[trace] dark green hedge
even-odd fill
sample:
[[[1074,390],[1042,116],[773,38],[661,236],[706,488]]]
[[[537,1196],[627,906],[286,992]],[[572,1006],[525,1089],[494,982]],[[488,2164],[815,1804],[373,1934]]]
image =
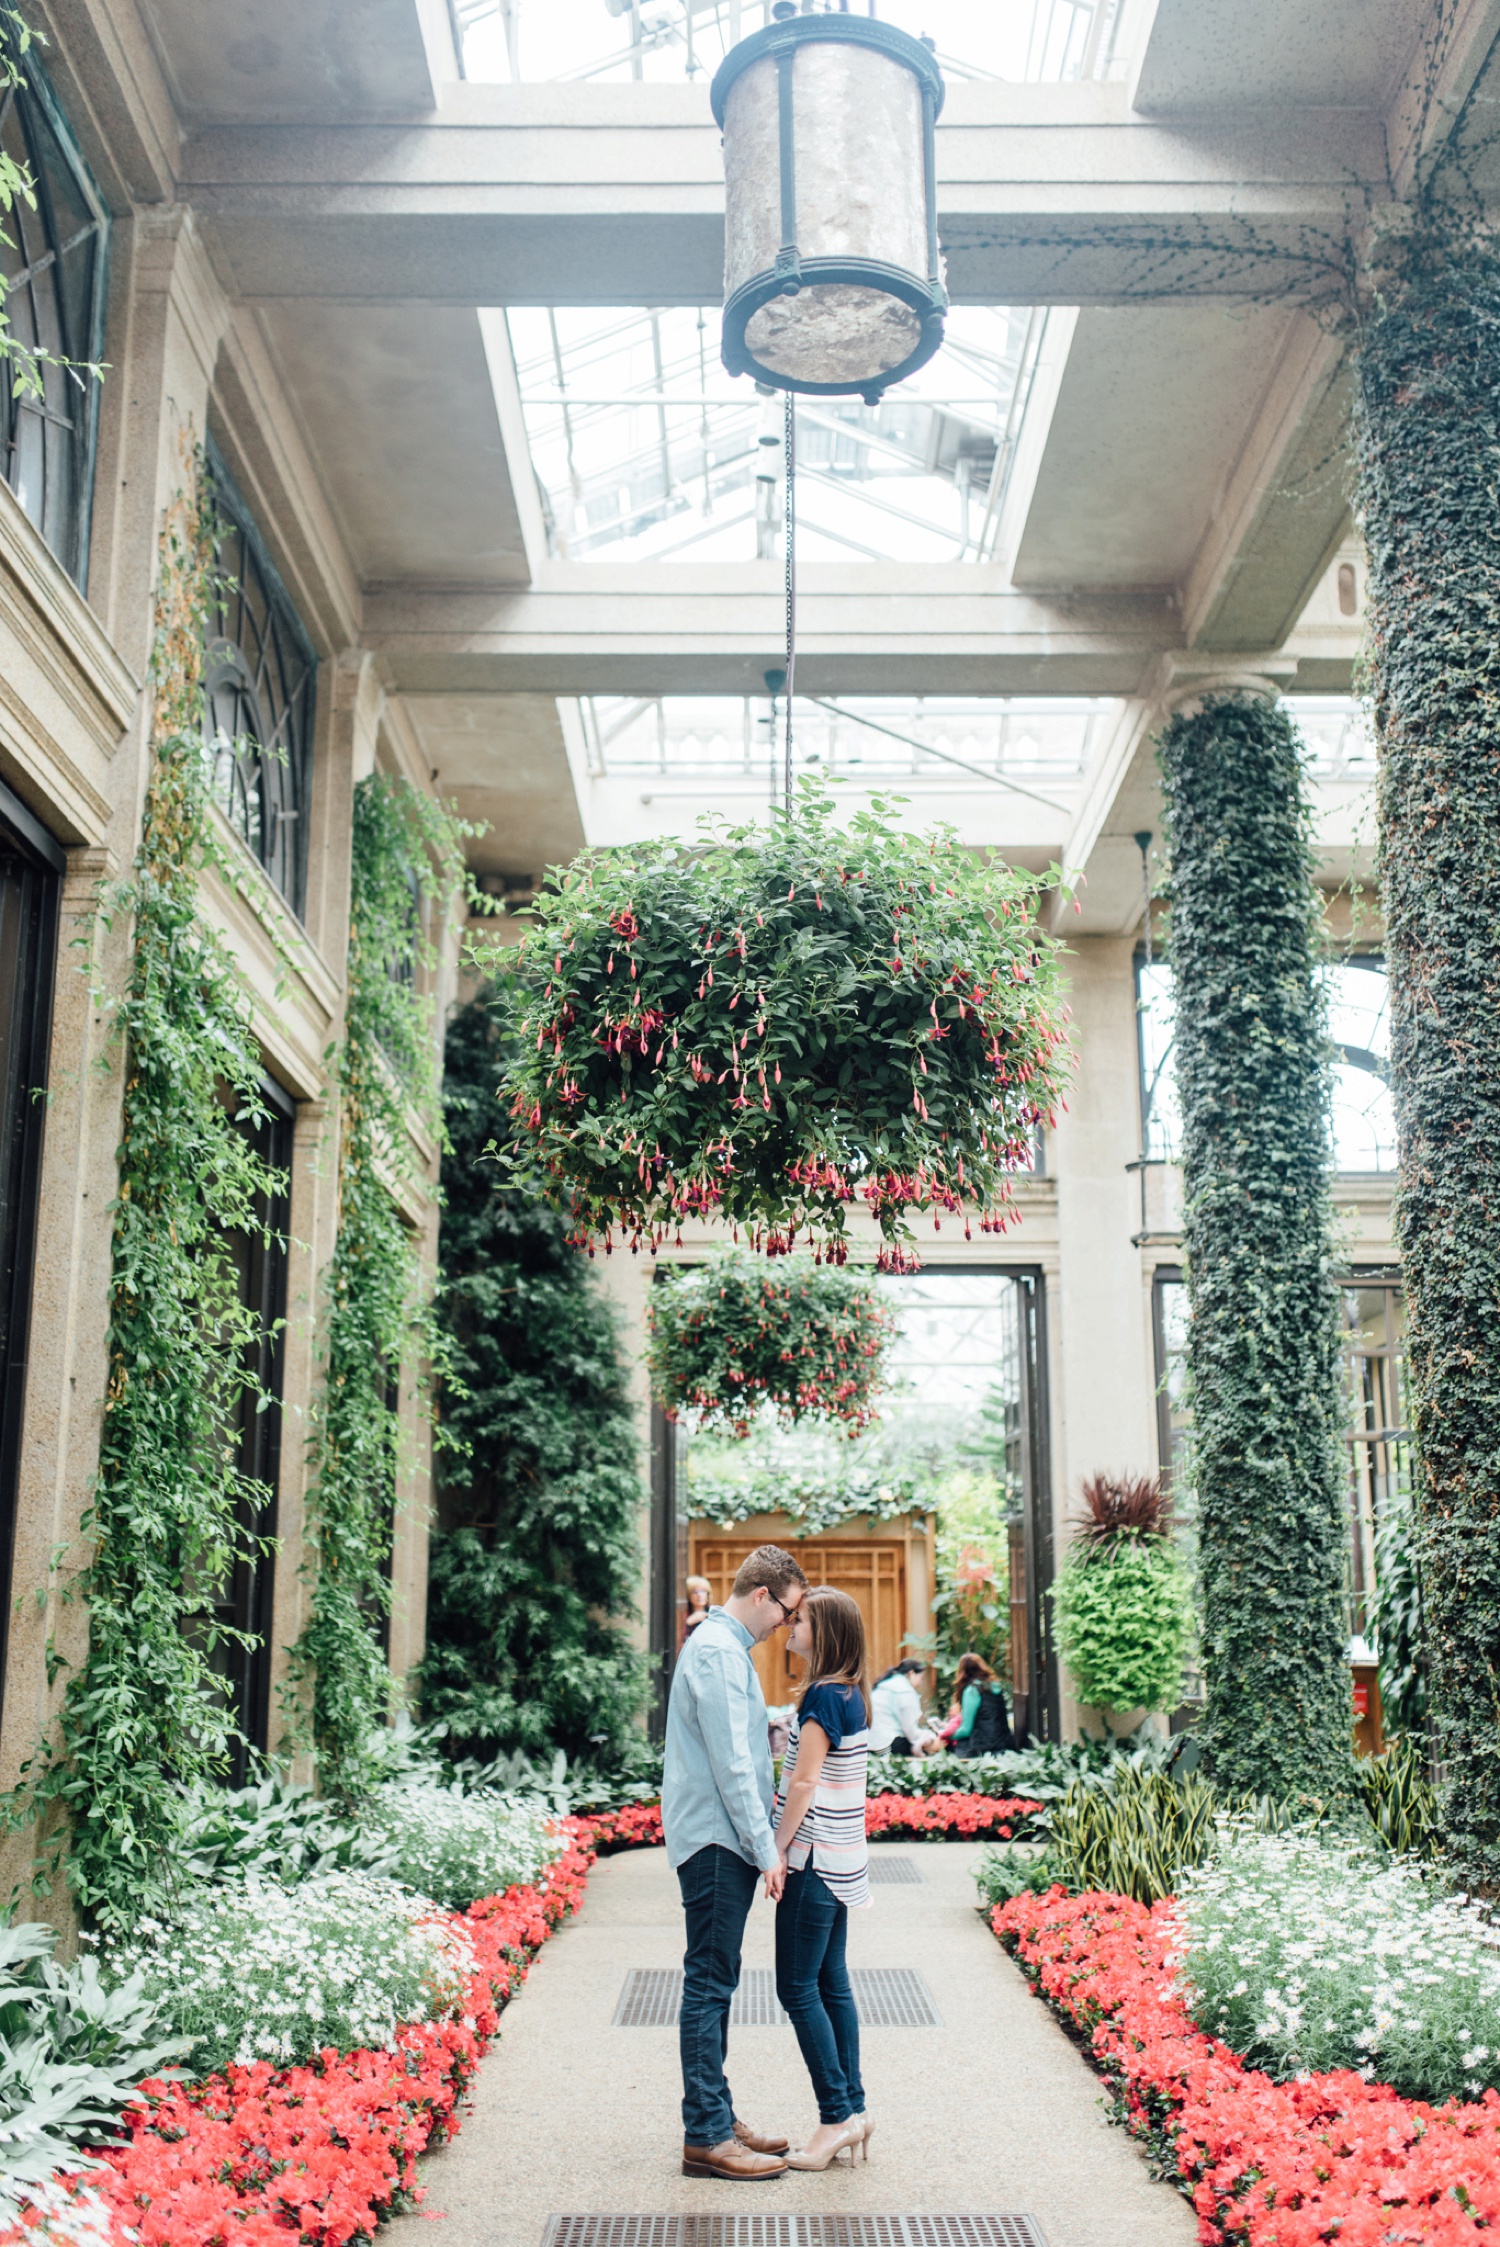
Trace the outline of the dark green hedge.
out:
[[[1318,907],[1298,739],[1284,710],[1252,695],[1220,695],[1171,720],[1159,741],[1171,854],[1171,917],[1186,1204],[1185,1257],[1191,1312],[1187,1353],[1204,1593],[1208,1725],[1216,1774],[1229,1789],[1324,1797],[1345,1779],[1350,1757],[1350,1684],[1344,1657],[1342,1582],[1344,1528],[1335,1293],[1331,1278],[1327,1053],[1322,999],[1317,980]]]
[[[1447,1842],[1463,1878],[1500,1885],[1500,534],[1500,265],[1486,246],[1445,230],[1435,210],[1404,246],[1403,264],[1362,326],[1357,356],[1359,504],[1369,556],[1369,669],[1380,747],[1380,832],[1391,985],[1393,1072],[1402,1150],[1397,1223],[1408,1308],[1409,1385],[1418,1450],[1423,1606]]]
[[[419,1673],[424,1714],[449,1721],[451,1753],[553,1750],[594,1760],[625,1744],[646,1696],[646,1663],[615,1619],[629,1615],[638,1597],[641,1569],[636,1524],[645,1501],[635,1422],[615,1318],[586,1259],[566,1244],[568,1220],[507,1185],[486,1148],[509,1129],[495,1092],[502,1062],[501,1035],[490,1000],[484,995],[457,1013],[447,1039],[444,1111],[451,1146],[444,1162],[438,1313],[467,1393],[443,1397],[444,1425],[469,1446],[464,1466],[444,1471],[430,1566],[427,1650]]]

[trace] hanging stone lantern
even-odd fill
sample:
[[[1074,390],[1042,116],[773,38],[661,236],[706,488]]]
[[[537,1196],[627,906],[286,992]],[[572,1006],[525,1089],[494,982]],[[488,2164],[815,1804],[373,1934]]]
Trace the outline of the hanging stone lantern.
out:
[[[944,97],[943,77],[928,46],[885,22],[844,14],[799,15],[792,0],[778,0],[774,22],[734,46],[714,76],[710,99],[723,136],[726,182],[726,249],[723,359],[728,370],[782,390],[813,395],[862,395],[868,403],[930,359],[941,345],[946,305],[936,227],[934,128]]]

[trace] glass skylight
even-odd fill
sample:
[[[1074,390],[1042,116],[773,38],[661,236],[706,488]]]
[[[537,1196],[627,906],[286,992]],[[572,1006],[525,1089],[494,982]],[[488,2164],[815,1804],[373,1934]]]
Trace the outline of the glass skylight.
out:
[[[1349,696],[1291,696],[1286,697],[1287,707],[1307,743],[1313,775],[1320,780],[1373,782],[1376,769],[1376,750],[1364,707]]]
[[[963,786],[1005,781],[1045,802],[1054,802],[1058,785],[1079,780],[1117,709],[1113,702],[1078,699],[1023,701],[994,698],[833,696],[815,701],[798,695],[794,713],[794,749],[797,766],[858,782],[918,781]],[[768,698],[594,696],[580,702],[590,770],[597,776],[687,774],[752,777],[769,782],[781,774],[781,743]]]
[[[507,316],[533,464],[543,491],[553,552],[573,561],[667,560],[740,561],[782,553],[784,400],[759,396],[747,379],[729,377],[720,364],[718,307],[653,309],[510,309]],[[1045,311],[959,306],[950,313],[944,350],[873,408],[853,399],[800,399],[796,409],[798,552],[803,561],[983,561],[992,553],[1009,473],[1045,326]]]
[[[1320,970],[1328,993],[1328,1028],[1334,1047],[1332,1115],[1335,1167],[1340,1173],[1387,1172],[1396,1168],[1397,1146],[1395,1116],[1389,1081],[1389,992],[1385,961],[1377,955],[1355,955],[1326,965]],[[1138,1013],[1145,1151],[1152,1159],[1176,1161],[1181,1153],[1181,1123],[1176,1078],[1174,985],[1170,965],[1159,960],[1138,969]]]
[[[465,75],[474,81],[557,81],[679,80],[709,77],[730,47],[770,19],[770,0],[452,0],[463,45]],[[815,12],[866,13],[933,42],[940,65],[950,77],[1047,82],[1120,76],[1126,71],[1129,0],[815,0]]]

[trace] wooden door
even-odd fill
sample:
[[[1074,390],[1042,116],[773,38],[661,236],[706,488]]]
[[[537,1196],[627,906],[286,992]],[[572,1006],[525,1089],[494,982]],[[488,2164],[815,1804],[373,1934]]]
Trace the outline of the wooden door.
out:
[[[851,1539],[800,1542],[787,1539],[784,1547],[798,1560],[811,1584],[828,1584],[849,1594],[859,1606],[864,1619],[872,1678],[900,1659],[906,1623],[905,1545],[899,1540]],[[709,1580],[713,1605],[722,1604],[730,1593],[735,1575],[759,1540],[694,1532],[692,1570]],[[769,1705],[783,1705],[792,1699],[803,1671],[786,1653],[786,1632],[779,1632],[754,1650],[754,1662]]]

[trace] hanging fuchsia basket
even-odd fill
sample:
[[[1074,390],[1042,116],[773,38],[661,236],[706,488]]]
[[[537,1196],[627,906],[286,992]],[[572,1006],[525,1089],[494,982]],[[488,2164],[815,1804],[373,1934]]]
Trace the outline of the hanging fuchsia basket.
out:
[[[586,1246],[621,1231],[633,1247],[670,1238],[684,1217],[719,1217],[769,1254],[785,1253],[799,1237],[838,1264],[847,1256],[846,1209],[862,1200],[879,1226],[881,1270],[915,1269],[908,1216],[917,1211],[997,1231],[1007,1222],[1011,1173],[1028,1162],[1036,1126],[1051,1121],[1064,1085],[1064,1020],[1054,943],[1036,923],[1040,878],[978,857],[951,836],[910,837],[867,812],[836,829],[827,797],[808,793],[791,823],[739,828],[693,849],[669,842],[585,854],[544,888],[520,960],[510,955],[519,1044],[503,1090]]]

